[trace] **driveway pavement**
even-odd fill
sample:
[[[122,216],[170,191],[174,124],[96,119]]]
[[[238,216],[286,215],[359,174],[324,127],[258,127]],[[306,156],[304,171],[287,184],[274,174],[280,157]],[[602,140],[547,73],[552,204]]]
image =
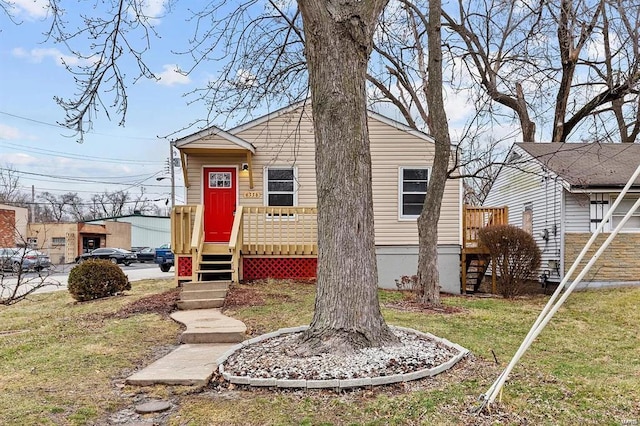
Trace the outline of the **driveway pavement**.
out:
[[[58,265],[56,268],[49,271],[43,271],[39,277],[36,273],[25,274],[23,281],[24,287],[29,286],[40,285],[43,279],[45,286],[37,290],[35,293],[43,293],[66,290],[69,271],[76,265],[68,264],[66,265]],[[156,264],[148,264],[133,264],[129,266],[119,265],[131,282],[146,279],[156,279],[161,278],[174,279],[174,271],[173,267],[169,272],[162,272]],[[6,275],[2,276],[0,293],[4,293],[12,290],[17,283],[17,279],[12,274],[5,272]]]

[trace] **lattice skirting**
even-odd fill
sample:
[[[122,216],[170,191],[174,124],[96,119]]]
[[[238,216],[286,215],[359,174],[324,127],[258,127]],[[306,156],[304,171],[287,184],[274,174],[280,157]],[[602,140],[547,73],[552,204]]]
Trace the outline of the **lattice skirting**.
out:
[[[178,277],[192,276],[192,256],[178,256],[177,261],[177,265]]]
[[[316,278],[317,258],[245,258],[242,259],[243,265],[243,280],[250,280],[270,278],[281,279],[292,279],[297,278],[301,279]]]

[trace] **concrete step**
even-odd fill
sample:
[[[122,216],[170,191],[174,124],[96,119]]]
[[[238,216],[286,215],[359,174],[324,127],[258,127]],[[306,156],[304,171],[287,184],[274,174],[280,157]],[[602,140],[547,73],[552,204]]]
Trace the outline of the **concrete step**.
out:
[[[195,344],[218,343],[238,343],[244,340],[245,336],[245,332],[233,331],[224,332],[218,331],[207,332],[197,331],[194,332],[186,331],[180,335],[180,342],[184,344]]]
[[[235,343],[243,341],[246,336],[246,327],[244,323],[240,321],[226,316],[221,313],[219,309],[202,309],[204,310],[182,311],[178,311],[171,314],[172,319],[186,325],[187,329],[180,337],[181,343]]]
[[[183,289],[180,294],[180,300],[185,301],[189,300],[193,300],[216,299],[225,298],[228,290],[226,289],[200,290],[185,290]]]
[[[188,300],[178,300],[177,305],[178,309],[183,310],[196,310],[216,308],[222,307],[224,303],[224,298],[217,299],[210,299]]]
[[[214,290],[223,289],[227,290],[231,284],[231,281],[225,280],[227,281],[195,281],[187,282],[182,285],[182,291],[205,290]]]

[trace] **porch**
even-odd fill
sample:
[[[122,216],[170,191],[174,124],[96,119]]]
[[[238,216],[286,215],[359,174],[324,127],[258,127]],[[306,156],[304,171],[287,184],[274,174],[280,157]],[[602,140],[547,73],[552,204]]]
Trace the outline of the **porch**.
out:
[[[463,221],[462,226],[463,232],[461,258],[461,293],[474,292],[478,291],[483,279],[490,264],[490,254],[487,248],[480,243],[479,236],[479,232],[482,228],[493,225],[505,225],[509,223],[508,207],[481,207],[465,205],[463,209]],[[492,280],[491,293],[497,293],[496,282],[496,273],[495,268],[492,268]]]
[[[267,273],[274,278],[285,278],[289,277],[308,278],[315,276],[317,252],[317,210],[316,206],[298,207],[259,207],[237,206],[228,242],[204,242],[204,207],[200,204],[177,206],[173,209],[171,218],[172,240],[172,249],[175,255],[176,279],[180,282],[192,281],[196,282],[222,280],[236,282],[245,279],[252,279]],[[461,293],[477,291],[490,263],[488,250],[479,243],[479,230],[483,227],[508,223],[508,208],[463,206],[461,265]],[[496,292],[495,271],[492,280],[492,292]]]
[[[204,238],[204,208],[201,204],[177,206],[173,209],[171,218],[172,240],[172,248],[175,258],[176,277],[179,282],[188,281],[228,280],[234,282],[255,277],[258,272],[275,268],[287,270],[302,278],[314,277],[317,257],[317,208],[312,206],[308,207],[256,207],[238,206],[235,212],[228,243],[206,242]],[[297,259],[296,263],[285,259]]]

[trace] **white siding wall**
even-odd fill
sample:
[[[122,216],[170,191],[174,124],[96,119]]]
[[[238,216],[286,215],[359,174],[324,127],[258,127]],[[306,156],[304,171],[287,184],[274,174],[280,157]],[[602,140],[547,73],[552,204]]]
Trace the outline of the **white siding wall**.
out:
[[[590,200],[588,194],[576,194],[565,191],[564,193],[565,201],[565,215],[564,219],[565,232],[576,233],[590,233]]]
[[[398,211],[399,166],[425,167],[431,164],[434,152],[433,144],[390,125],[371,118],[369,124],[373,173],[373,187],[376,241],[376,245],[414,245],[418,243],[416,220],[399,220]],[[243,198],[244,193],[250,191],[264,192],[263,181],[263,171],[265,166],[295,166],[298,170],[298,206],[316,206],[314,137],[310,109],[305,110],[299,108],[248,128],[239,128],[235,135],[253,144],[257,148],[253,161],[254,188],[250,190],[248,172],[240,173],[239,204],[249,206],[261,206],[265,204],[262,198]],[[439,230],[439,244],[460,244],[460,180],[449,180],[446,185]],[[202,166],[239,165],[247,160],[244,154],[214,156],[188,156],[188,177],[190,185],[187,191],[187,204],[202,202],[201,196]],[[198,141],[198,147],[206,146],[206,140]],[[215,136],[206,139],[219,138]]]
[[[509,207],[509,224],[522,228],[523,213],[526,205],[530,203],[533,209],[533,236],[542,252],[542,259],[541,270],[549,269],[548,262],[554,260],[559,261],[561,257],[562,233],[562,197],[563,189],[561,185],[553,174],[545,173],[537,162],[533,161],[524,163],[523,160],[530,157],[515,145],[513,150],[521,154],[522,158],[517,161],[517,166],[503,166],[483,204],[490,207],[500,207],[505,205]],[[554,271],[550,271],[552,280],[556,281],[561,277]],[[549,238],[546,242],[542,236],[546,229]]]

